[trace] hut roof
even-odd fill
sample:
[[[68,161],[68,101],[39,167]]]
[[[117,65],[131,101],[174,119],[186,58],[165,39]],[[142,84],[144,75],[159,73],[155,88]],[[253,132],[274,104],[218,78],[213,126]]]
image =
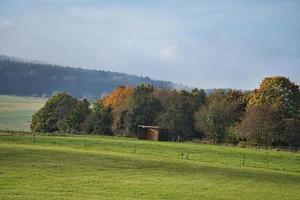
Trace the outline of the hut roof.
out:
[[[159,126],[150,126],[142,125],[138,125],[138,127],[143,128],[152,128],[159,129]]]

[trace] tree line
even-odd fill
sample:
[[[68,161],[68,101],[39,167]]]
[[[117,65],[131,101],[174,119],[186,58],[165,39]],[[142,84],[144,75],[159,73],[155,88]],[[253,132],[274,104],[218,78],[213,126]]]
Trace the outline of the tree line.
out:
[[[213,143],[229,143],[236,144],[243,141],[261,146],[271,146],[275,145],[295,147],[300,147],[300,95],[299,86],[285,77],[276,76],[263,79],[258,89],[251,91],[229,90],[219,89],[207,94],[204,90],[195,88],[191,91],[155,88],[151,85],[142,84],[135,87],[119,86],[111,93],[91,104],[85,99],[79,100],[65,93],[59,93],[49,99],[43,108],[33,115],[31,127],[32,131],[41,132],[53,132],[99,134],[115,135],[131,137],[136,137],[137,125],[156,125],[169,129],[174,136],[180,136],[186,139],[198,138],[207,140]]]

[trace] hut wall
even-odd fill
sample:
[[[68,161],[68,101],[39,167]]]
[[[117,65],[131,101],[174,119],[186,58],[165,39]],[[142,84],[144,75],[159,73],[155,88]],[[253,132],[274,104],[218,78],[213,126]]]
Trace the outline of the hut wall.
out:
[[[155,141],[159,140],[159,129],[150,128],[148,129],[147,138],[149,140],[155,140]]]
[[[171,134],[168,129],[162,129],[157,127],[145,126],[139,126],[137,130],[137,135],[138,139],[152,140],[155,141],[167,141],[171,139],[172,139]]]
[[[139,127],[138,128],[137,135],[138,139],[147,139],[147,134],[148,136],[147,132],[147,129],[146,129]]]

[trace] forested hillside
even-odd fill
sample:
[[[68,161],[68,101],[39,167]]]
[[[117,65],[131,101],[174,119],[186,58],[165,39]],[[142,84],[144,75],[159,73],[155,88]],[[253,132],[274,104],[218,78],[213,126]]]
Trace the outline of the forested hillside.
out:
[[[5,56],[0,56],[0,94],[26,95],[27,96],[49,96],[55,92],[66,92],[77,97],[84,97],[90,99],[94,99],[112,91],[117,85],[130,85],[134,86],[143,83],[152,85],[159,88],[170,88],[175,87],[173,83],[165,81],[159,81],[151,79],[147,77],[142,77],[120,73],[101,70],[89,70],[78,68],[65,67],[54,65],[38,63],[39,62],[30,62]]]

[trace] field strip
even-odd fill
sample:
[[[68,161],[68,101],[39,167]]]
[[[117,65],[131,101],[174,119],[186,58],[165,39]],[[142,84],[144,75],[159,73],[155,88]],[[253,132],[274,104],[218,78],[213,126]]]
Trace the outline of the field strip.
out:
[[[174,158],[165,158],[157,157],[149,155],[144,155],[125,152],[115,152],[107,150],[103,150],[81,149],[73,147],[49,146],[40,145],[36,144],[35,145],[25,144],[10,144],[0,143],[0,149],[2,148],[17,149],[40,150],[51,151],[61,153],[72,153],[81,154],[85,155],[85,154],[97,156],[108,156],[124,158],[131,160],[140,160],[170,164],[179,165],[189,165],[192,167],[198,167],[196,166],[202,167],[226,169],[230,170],[249,171],[257,172],[262,173],[272,173],[280,175],[291,175],[296,176],[300,178],[300,173],[293,171],[286,171],[274,169],[262,168],[258,167],[236,166],[217,164],[212,163],[208,162],[204,162]]]

